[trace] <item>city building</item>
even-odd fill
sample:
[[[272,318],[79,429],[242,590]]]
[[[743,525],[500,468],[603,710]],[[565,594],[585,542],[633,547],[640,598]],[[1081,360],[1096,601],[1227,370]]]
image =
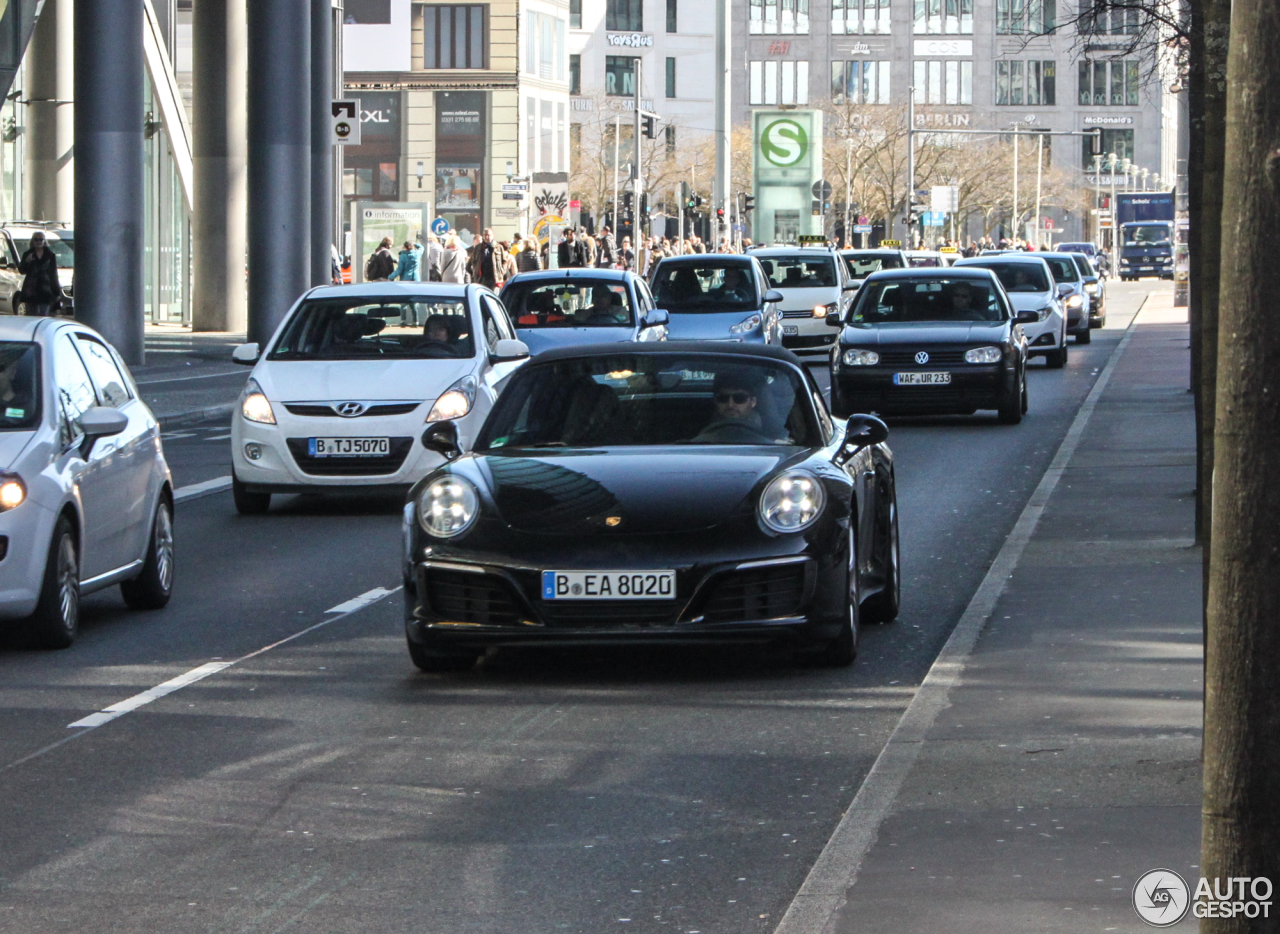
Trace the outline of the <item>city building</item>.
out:
[[[567,47],[569,0],[497,0],[482,4],[446,4],[388,0],[347,0],[342,38],[345,96],[361,101],[361,144],[343,147],[342,195],[349,206],[359,202],[426,203],[431,219],[440,219],[468,245],[486,227],[494,228],[500,240],[529,230],[544,210],[551,213],[567,211],[569,158],[569,61]],[[526,191],[505,190],[519,185],[518,179],[528,180]]]
[[[830,107],[848,102],[867,109],[868,120],[876,120],[874,108],[884,105],[883,120],[905,121],[909,89],[915,87],[915,120],[917,129],[1013,130],[1023,133],[1022,146],[1038,132],[1076,132],[1100,128],[1102,153],[1112,153],[1170,181],[1176,176],[1177,108],[1161,69],[1150,59],[1124,54],[1138,30],[1137,11],[1117,9],[1077,23],[1067,4],[1052,0],[834,0],[734,0],[732,98],[735,125],[746,123],[753,107]],[[1098,175],[1089,137],[1045,136],[1046,163],[1079,175],[1081,187],[1097,186],[1101,205],[1112,180],[1106,164]],[[1054,241],[1095,236],[1097,216],[1088,209],[1047,211]],[[1034,154],[1025,164],[1034,173]]]

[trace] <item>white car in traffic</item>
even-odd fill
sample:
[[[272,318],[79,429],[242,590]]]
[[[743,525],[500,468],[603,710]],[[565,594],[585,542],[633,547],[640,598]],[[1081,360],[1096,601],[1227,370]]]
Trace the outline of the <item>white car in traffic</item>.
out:
[[[782,301],[775,304],[782,322],[782,345],[796,354],[826,354],[837,337],[826,324],[826,316],[836,312],[843,318],[851,303],[855,287],[835,253],[826,247],[773,247],[752,250],[750,255],[759,261],[766,277],[769,289],[781,293]]]
[[[1043,356],[1049,368],[1062,368],[1067,362],[1069,353],[1067,341],[1068,329],[1067,315],[1051,267],[1035,252],[1010,252],[997,255],[959,259],[955,267],[977,267],[989,269],[998,277],[1008,296],[1015,312],[1031,311],[1036,313],[1038,321],[1020,325],[1028,344],[1028,357]]]
[[[517,338],[504,306],[494,293],[480,285],[374,282],[357,286],[316,287],[298,299],[264,349],[254,342],[238,347],[232,359],[254,367],[232,421],[233,497],[242,515],[267,512],[272,494],[388,489],[403,490],[440,464],[444,456],[423,446],[422,435],[431,424],[448,420],[457,428],[459,446],[468,448],[500,392],[505,378],[529,357],[528,347]]]
[[[81,596],[119,583],[126,604],[138,609],[159,609],[169,601],[174,580],[173,489],[156,419],[144,403],[123,361],[97,332],[73,322],[52,318],[0,316],[0,619],[25,621],[29,636],[41,647],[60,648],[70,645],[78,632]]]

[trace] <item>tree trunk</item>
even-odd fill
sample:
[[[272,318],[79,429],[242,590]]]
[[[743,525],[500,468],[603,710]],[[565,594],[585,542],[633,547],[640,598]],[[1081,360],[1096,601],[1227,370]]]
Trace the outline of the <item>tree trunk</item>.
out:
[[[1274,0],[1233,0],[1229,68],[1220,306],[1222,343],[1219,349],[1215,432],[1216,452],[1206,655],[1203,829],[1201,870],[1208,879],[1264,876],[1280,882],[1280,742],[1280,555],[1280,319],[1273,306],[1280,289],[1280,267],[1271,244],[1280,226],[1280,70],[1274,66],[1274,50],[1280,47],[1280,5]],[[1212,933],[1276,931],[1280,923],[1273,908],[1270,919],[1203,919],[1199,930]]]
[[[1195,397],[1198,445],[1196,539],[1208,547],[1211,527],[1219,296],[1221,254],[1222,192],[1224,161],[1227,57],[1232,0],[1190,0],[1189,96],[1190,146],[1188,165],[1189,245],[1190,272],[1189,297],[1192,355],[1192,387]],[[1204,554],[1205,592],[1207,596],[1210,553],[1206,546]]]

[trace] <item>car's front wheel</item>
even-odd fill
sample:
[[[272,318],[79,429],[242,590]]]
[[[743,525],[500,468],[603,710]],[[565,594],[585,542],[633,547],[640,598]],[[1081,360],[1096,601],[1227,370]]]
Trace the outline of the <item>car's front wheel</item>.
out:
[[[1076,342],[1079,344],[1087,344],[1091,343],[1092,336],[1091,333],[1091,328],[1086,328],[1075,335]]]
[[[126,604],[135,609],[160,609],[167,605],[171,597],[175,571],[174,540],[171,506],[165,497],[161,497],[157,505],[153,520],[150,539],[142,571],[138,577],[121,583],[121,592]]]
[[[45,648],[66,648],[72,644],[77,634],[80,608],[79,573],[76,538],[72,525],[64,514],[55,524],[37,606],[29,621],[31,636],[38,645]]]
[[[857,569],[858,565],[855,534],[851,528],[849,535],[848,548],[848,580],[846,598],[846,619],[839,634],[818,651],[815,659],[822,667],[846,667],[852,664],[856,657],[859,638],[860,620],[860,599]]]
[[[238,478],[233,475],[232,482],[233,501],[238,513],[242,515],[263,515],[270,509],[271,493],[251,493]]]
[[[1020,423],[1028,407],[1027,389],[1025,369],[1018,376],[1018,391],[1006,402],[998,408],[998,420],[1004,424],[1015,425]]]
[[[1060,369],[1064,367],[1068,361],[1068,345],[1064,342],[1059,348],[1044,355],[1048,368]]]
[[[896,489],[889,492],[885,521],[884,540],[885,555],[883,561],[883,590],[864,601],[861,608],[862,618],[872,623],[888,623],[893,621],[899,614],[901,581],[899,535],[896,499]]]

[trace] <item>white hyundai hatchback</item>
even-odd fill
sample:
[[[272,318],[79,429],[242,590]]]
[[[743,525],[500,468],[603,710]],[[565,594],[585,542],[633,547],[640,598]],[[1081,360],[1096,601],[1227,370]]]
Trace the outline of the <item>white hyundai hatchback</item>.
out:
[[[163,453],[159,428],[121,359],[99,334],[82,325],[59,319],[2,316],[0,320],[0,619],[25,620],[31,637],[43,647],[60,648],[70,645],[78,632],[80,596],[119,583],[126,603],[136,609],[158,609],[168,603],[174,580],[172,477]]]
[[[264,349],[254,342],[237,347],[232,359],[254,367],[232,422],[233,494],[237,510],[244,515],[267,512],[272,494],[388,490],[402,491],[443,462],[443,456],[423,446],[421,437],[430,424],[447,420],[457,427],[459,446],[465,450],[478,431],[509,375],[530,356],[527,346],[517,339],[504,306],[494,293],[480,285],[375,282],[356,286],[319,287],[308,292],[295,304]]]

